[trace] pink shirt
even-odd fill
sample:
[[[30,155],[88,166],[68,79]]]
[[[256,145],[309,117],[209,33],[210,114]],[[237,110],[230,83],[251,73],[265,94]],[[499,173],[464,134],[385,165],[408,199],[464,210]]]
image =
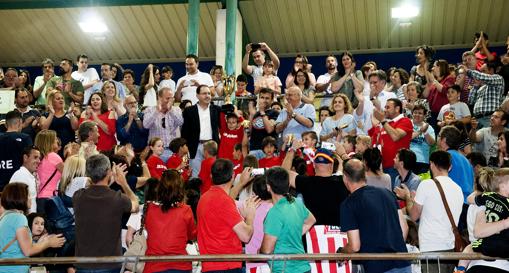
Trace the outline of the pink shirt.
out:
[[[38,168],[37,172],[38,176],[38,180],[37,197],[40,198],[49,198],[53,196],[61,177],[61,173],[57,170],[54,176],[49,182],[48,180],[56,169],[56,166],[63,161],[59,155],[55,152],[51,152],[42,160]],[[47,181],[47,185],[42,190],[42,188],[46,183]]]

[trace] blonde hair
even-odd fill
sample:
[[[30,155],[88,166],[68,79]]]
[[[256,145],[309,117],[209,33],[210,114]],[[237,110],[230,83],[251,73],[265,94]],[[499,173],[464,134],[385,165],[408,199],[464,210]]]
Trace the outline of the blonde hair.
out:
[[[115,90],[115,94],[113,98],[114,101],[119,102],[120,102],[119,91],[118,91],[116,86],[114,82],[112,81],[106,81],[103,84],[102,88],[101,86],[101,93],[102,93],[104,97],[103,97],[106,101],[106,95],[104,91],[107,84],[112,84]]]
[[[356,142],[358,143],[362,143],[369,147],[371,147],[372,140],[370,136],[364,135],[360,135],[356,137]]]
[[[77,155],[73,155],[68,157],[65,161],[63,170],[59,186],[59,192],[64,193],[71,182],[74,178],[79,177],[85,177],[86,165],[86,159]]]
[[[40,151],[43,158],[47,156],[49,153],[53,152],[53,145],[55,142],[57,138],[56,132],[53,130],[43,129],[45,130],[42,130],[36,135],[34,143],[36,147],[38,147]]]
[[[500,184],[508,181],[508,179],[503,177],[509,176],[509,168],[501,168],[496,171],[489,167],[484,167],[480,169],[479,176],[479,183],[482,188],[485,192],[499,192],[500,188]]]
[[[335,111],[333,107],[334,106],[334,102],[338,97],[343,99],[345,105],[344,112],[346,114],[351,114],[353,110],[353,108],[351,102],[347,96],[345,94],[341,93],[338,93],[334,95],[330,105],[329,108],[330,111],[334,113],[335,113]]]
[[[61,91],[54,89],[45,95],[47,96],[46,99],[47,103],[51,103],[53,104],[56,94],[59,94],[63,96],[64,98],[64,109],[65,107],[65,97]]]

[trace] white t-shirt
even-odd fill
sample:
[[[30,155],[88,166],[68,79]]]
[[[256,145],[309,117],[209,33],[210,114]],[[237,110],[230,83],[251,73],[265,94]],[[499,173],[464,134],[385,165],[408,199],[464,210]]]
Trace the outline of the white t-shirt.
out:
[[[440,121],[444,121],[444,116],[453,116],[455,120],[459,120],[463,118],[471,115],[470,111],[467,105],[463,102],[457,102],[453,104],[449,103],[443,106],[442,107],[438,115],[438,120]]]
[[[36,200],[37,192],[36,188],[37,182],[35,176],[27,169],[23,166],[21,166],[12,176],[9,182],[10,183],[19,182],[28,185],[29,197],[31,200],[31,207],[29,210],[30,213],[35,212],[37,211]]]
[[[158,87],[158,90],[162,90],[161,89],[166,87],[171,89],[174,93],[176,89],[176,82],[171,79],[168,80],[161,80]]]
[[[364,104],[363,111],[362,115],[358,115],[356,110],[353,111],[354,123],[354,124],[356,128],[357,135],[368,135],[368,131],[372,128],[372,115],[374,110],[374,106],[372,102],[370,100],[369,96],[364,96]]]
[[[84,72],[76,71],[72,72],[71,77],[76,80],[79,81],[84,85],[88,84],[95,80],[99,80],[100,79],[98,74],[95,68],[89,68]],[[91,91],[92,86],[84,90],[86,91],[89,90],[88,92],[92,92]]]
[[[200,85],[206,85],[210,87],[214,85],[211,77],[209,74],[199,71],[194,74],[187,74],[178,80],[176,86],[179,87],[181,82],[185,82],[181,91],[182,96],[181,100],[190,100],[194,105],[198,100],[196,94],[196,89],[197,87],[192,85],[192,80],[196,80]]]
[[[250,76],[252,77],[254,82],[256,82],[262,75],[263,77],[263,66],[250,65],[249,67],[252,69],[252,72]],[[275,72],[276,76],[277,74],[277,69]]]
[[[432,179],[428,179],[421,182],[416,190],[415,202],[422,206],[422,212],[420,217],[419,232],[419,245],[422,252],[449,250],[454,248],[454,236],[451,225],[444,206],[438,189],[435,183]],[[443,189],[449,206],[455,222],[457,225],[462,210],[463,202],[463,194],[461,188],[450,178],[446,176],[436,176]]]
[[[324,74],[319,76],[317,80],[316,81],[317,84],[327,84],[330,80],[330,78],[336,73],[331,74],[327,73]],[[326,90],[326,93],[331,94],[332,92],[330,83]]]

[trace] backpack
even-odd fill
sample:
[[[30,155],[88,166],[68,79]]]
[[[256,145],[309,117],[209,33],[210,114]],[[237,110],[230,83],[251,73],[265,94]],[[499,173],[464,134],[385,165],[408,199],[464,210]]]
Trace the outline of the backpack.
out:
[[[61,197],[57,195],[49,198],[45,204],[45,212],[47,216],[47,221],[55,228],[60,231],[68,229],[72,227],[74,223],[74,217],[64,204],[64,203]]]

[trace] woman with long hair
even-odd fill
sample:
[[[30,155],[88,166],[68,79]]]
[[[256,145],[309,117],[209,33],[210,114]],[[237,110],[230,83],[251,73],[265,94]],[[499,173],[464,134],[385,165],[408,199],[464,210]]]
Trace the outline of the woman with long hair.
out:
[[[334,141],[335,139],[339,139],[343,136],[353,131],[356,127],[354,123],[354,119],[352,114],[351,114],[353,110],[351,102],[345,94],[340,93],[334,95],[330,107],[330,111],[334,113],[332,116],[326,118],[322,125],[322,129],[320,133],[320,141]]]
[[[312,226],[317,221],[312,213],[306,208],[301,200],[295,198],[290,194],[289,175],[287,171],[280,167],[273,167],[266,171],[267,187],[270,194],[273,206],[268,212],[264,222],[264,236],[261,247],[260,252],[266,254],[305,254],[301,238]],[[272,272],[281,272],[286,265],[286,272],[302,273],[311,271],[308,261],[277,261],[272,264]]]
[[[427,98],[429,102],[431,112],[431,116],[429,121],[431,125],[435,127],[437,125],[437,121],[438,115],[442,107],[448,103],[447,95],[447,91],[450,87],[454,85],[455,81],[455,77],[449,73],[449,66],[447,60],[440,59],[433,63],[432,72],[426,72],[426,77],[427,83],[425,86],[423,93],[423,98]]]
[[[81,117],[79,121],[80,124],[87,120],[92,121],[96,123],[99,131],[99,135],[97,145],[97,151],[111,151],[117,142],[115,135],[116,131],[116,115],[114,111],[109,111],[106,101],[102,93],[94,93],[90,98],[86,110],[82,112]]]
[[[143,105],[144,107],[153,106],[157,106],[157,96],[158,84],[160,77],[159,68],[153,64],[149,64],[143,73],[142,78],[140,83],[139,98],[140,105]]]
[[[29,95],[29,102],[31,102],[34,100],[33,93],[33,88],[31,84],[31,79],[28,70],[20,69],[18,79],[19,79],[18,86],[23,88],[26,89]]]
[[[505,131],[500,133],[499,132],[497,144],[498,144],[498,167],[503,168],[505,168],[509,167],[509,147],[508,143],[509,139],[509,131]]]
[[[146,209],[142,219],[142,226],[144,223],[148,234],[146,256],[173,255],[186,255],[186,245],[188,241],[195,240],[197,234],[195,221],[191,207],[185,203],[185,192],[184,183],[179,172],[173,169],[164,171],[157,188],[158,204],[154,203],[145,204]],[[192,266],[192,262],[158,262],[158,263],[145,263],[144,273],[161,272],[191,272]]]
[[[126,113],[126,109],[123,105],[123,101],[119,96],[118,89],[117,91],[116,86],[113,81],[105,81],[101,89],[101,92],[104,96],[109,111],[113,111],[116,115],[116,119]]]
[[[407,71],[402,68],[396,68],[390,77],[390,81],[392,85],[392,89],[391,91],[395,93],[398,99],[402,101],[405,99],[405,89],[406,85],[409,81],[409,76],[407,72]]]
[[[0,259],[11,258],[24,258],[36,255],[49,248],[55,248],[60,247],[64,244],[65,240],[62,235],[49,235],[35,243],[32,240],[32,235],[28,227],[28,222],[25,214],[31,206],[27,185],[20,183],[8,183],[3,190],[1,198],[1,206],[5,210],[0,217],[0,245],[4,249],[0,253]],[[29,265],[19,265],[17,266],[2,266],[0,270],[4,273],[25,273],[29,271]]]
[[[162,153],[163,155],[164,149],[163,142],[161,138],[156,137],[149,140],[148,145],[150,150],[147,156],[146,162],[148,166],[150,172],[150,176],[159,179],[162,175],[163,172],[167,169],[165,162],[161,158]]]
[[[337,76],[340,79],[335,79],[331,84],[331,91],[336,92],[342,93],[346,95],[353,105],[357,106],[357,100],[353,90],[356,88],[363,88],[364,84],[363,74],[360,70],[356,70],[355,66],[356,64],[353,54],[347,51],[345,51],[340,55],[341,59],[341,65],[338,65],[338,71]]]
[[[58,139],[55,131],[51,130],[41,130],[36,136],[34,144],[38,147],[41,154],[41,161],[37,170],[37,174],[39,179],[37,198],[38,202],[37,207],[38,212],[44,212],[44,200],[54,196],[63,171],[64,164],[62,158],[57,154],[59,147]],[[39,201],[42,204],[39,206]]]
[[[300,70],[307,74],[307,77],[309,82],[309,86],[315,87],[316,83],[316,79],[315,75],[311,72],[310,65],[306,56],[299,54],[297,56],[296,54],[294,65],[292,70],[287,76],[285,82],[285,87],[288,88],[294,85],[297,85],[296,80],[297,72]]]
[[[40,129],[42,130],[49,129],[55,131],[63,146],[65,146],[69,143],[75,141],[75,132],[79,126],[79,110],[75,109],[75,107],[70,107],[66,112],[65,107],[65,102],[63,94],[59,91],[52,91],[48,93],[47,102],[47,112],[40,119]]]
[[[427,83],[427,79],[426,75],[431,68],[432,60],[435,51],[432,47],[425,45],[417,47],[415,56],[417,64],[411,68],[409,81],[417,81],[420,85],[424,87]]]
[[[62,174],[58,188],[61,196],[65,203],[72,203],[72,198],[75,192],[80,189],[85,188],[90,183],[88,178],[85,173],[86,169],[86,159],[77,155],[72,155],[65,160]],[[68,209],[73,213],[73,208]]]
[[[299,69],[295,74],[294,80],[293,84],[301,89],[302,93],[302,101],[305,103],[313,104],[313,102],[315,95],[315,89],[310,80],[309,73],[308,73],[301,69]]]

